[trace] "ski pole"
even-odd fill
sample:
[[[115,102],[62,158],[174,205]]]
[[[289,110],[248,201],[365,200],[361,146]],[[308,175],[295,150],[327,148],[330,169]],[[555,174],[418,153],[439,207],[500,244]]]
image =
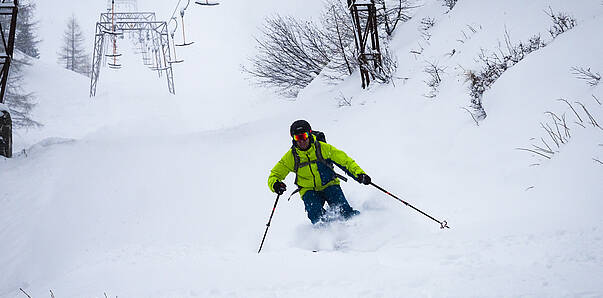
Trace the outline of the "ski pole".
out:
[[[264,242],[265,239],[274,213],[279,199],[280,197],[280,193],[277,197],[273,208],[268,222],[266,225],[266,229],[260,246],[258,251],[258,255],[259,254],[263,246]]]
[[[415,210],[426,216],[436,222],[440,224],[440,228],[442,229],[446,228],[450,228],[445,220],[441,221],[438,220],[422,211],[403,200],[394,195],[377,185],[371,182],[370,184],[377,188],[378,189],[391,196],[404,204],[409,207],[410,207]]]

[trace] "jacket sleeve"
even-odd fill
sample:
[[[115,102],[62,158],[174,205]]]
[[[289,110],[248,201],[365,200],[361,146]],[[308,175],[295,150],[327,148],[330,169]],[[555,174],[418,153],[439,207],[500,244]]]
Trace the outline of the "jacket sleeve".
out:
[[[276,181],[283,181],[289,173],[294,171],[294,159],[290,149],[279,161],[272,169],[268,178],[268,186],[271,191],[274,192],[273,185]]]
[[[362,173],[365,173],[363,169],[359,167],[357,163],[343,151],[338,149],[331,145],[326,143],[321,142],[321,147],[325,159],[329,159],[332,161],[354,179],[357,179],[357,176]]]

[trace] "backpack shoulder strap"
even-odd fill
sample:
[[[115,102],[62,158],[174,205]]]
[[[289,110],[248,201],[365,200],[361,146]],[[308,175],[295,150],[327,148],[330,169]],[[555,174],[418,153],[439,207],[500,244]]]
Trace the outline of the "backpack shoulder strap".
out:
[[[315,140],[315,144],[317,159],[321,162],[325,162],[325,161],[323,157],[320,142],[319,140]]]
[[[291,150],[294,160],[294,172],[298,172],[297,171],[299,167],[300,160],[299,156],[296,151],[295,146],[294,144],[291,148]]]
[[[323,164],[333,171],[334,175],[343,181],[347,182],[348,180],[347,178],[337,173],[334,169],[333,163],[331,162],[327,162],[324,158],[322,154],[322,150],[321,148],[320,141],[316,140],[315,144],[316,149],[317,161]]]
[[[295,145],[292,145],[291,150],[294,160],[294,167],[295,179],[294,183],[297,187],[297,189],[289,196],[288,200],[290,200],[293,195],[297,193],[301,190],[301,188],[298,184],[298,175],[297,173],[300,166],[300,158],[295,148]]]
[[[300,158],[296,150],[295,145],[292,145],[291,150],[294,160],[294,171],[295,175],[296,175],[294,184],[297,185],[298,178],[297,173],[300,166]]]

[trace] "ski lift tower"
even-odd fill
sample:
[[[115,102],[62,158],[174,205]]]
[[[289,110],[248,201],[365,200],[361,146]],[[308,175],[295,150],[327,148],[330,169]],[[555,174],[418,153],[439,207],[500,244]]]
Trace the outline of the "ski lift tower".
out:
[[[370,83],[371,75],[370,68],[380,72],[382,64],[378,33],[376,11],[374,0],[347,0],[348,7],[352,16],[354,27],[356,48],[358,52],[358,58],[362,81],[362,88],[366,88]],[[370,45],[368,43],[370,39]]]
[[[2,41],[0,48],[0,136],[0,155],[10,158],[12,155],[12,121],[10,116],[8,107],[4,103],[4,97],[8,79],[9,71],[13,56],[18,8],[18,0],[0,0],[0,33]]]
[[[166,61],[172,61],[170,51],[169,32],[166,21],[156,21],[155,13],[151,12],[114,12],[102,13],[99,22],[96,23],[96,29],[91,76],[90,97],[95,96],[97,84],[103,62],[105,47],[105,40],[113,41],[113,53],[107,55],[114,59],[117,54],[115,48],[116,36],[123,36],[124,32],[136,33],[134,42],[139,44],[142,49],[146,51],[145,47],[147,42],[152,44],[154,63],[153,69],[160,73],[165,72],[167,79],[168,89],[170,93],[175,94],[173,70],[171,65]],[[147,63],[151,59],[143,54],[143,62]],[[143,38],[149,36],[149,41]]]

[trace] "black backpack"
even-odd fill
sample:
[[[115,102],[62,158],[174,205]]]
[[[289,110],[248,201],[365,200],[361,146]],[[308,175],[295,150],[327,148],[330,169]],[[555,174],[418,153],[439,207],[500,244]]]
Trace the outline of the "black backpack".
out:
[[[311,131],[312,135],[314,135],[317,141],[321,141],[322,142],[327,143],[325,134],[323,132],[319,131]]]

